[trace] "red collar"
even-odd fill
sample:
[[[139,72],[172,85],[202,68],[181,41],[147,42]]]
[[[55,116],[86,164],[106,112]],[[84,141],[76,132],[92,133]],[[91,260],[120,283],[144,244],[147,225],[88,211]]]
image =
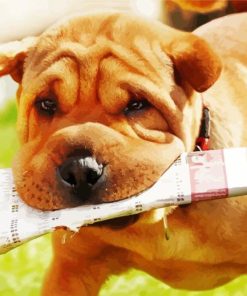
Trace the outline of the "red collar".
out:
[[[202,116],[200,129],[198,137],[196,141],[195,147],[194,151],[209,150],[210,129],[210,112],[208,108],[204,105],[203,104]]]

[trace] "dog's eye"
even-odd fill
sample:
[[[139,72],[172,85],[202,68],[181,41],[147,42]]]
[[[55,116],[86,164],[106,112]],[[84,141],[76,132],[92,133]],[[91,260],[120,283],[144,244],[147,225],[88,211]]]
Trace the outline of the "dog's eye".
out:
[[[149,102],[145,99],[140,99],[142,100],[134,99],[136,100],[131,100],[128,104],[126,108],[124,109],[124,113],[127,115],[133,112],[136,112],[147,108],[151,106]]]
[[[55,100],[53,99],[41,99],[41,98],[37,100],[35,104],[37,109],[40,114],[49,116],[53,116],[57,110],[57,104]]]

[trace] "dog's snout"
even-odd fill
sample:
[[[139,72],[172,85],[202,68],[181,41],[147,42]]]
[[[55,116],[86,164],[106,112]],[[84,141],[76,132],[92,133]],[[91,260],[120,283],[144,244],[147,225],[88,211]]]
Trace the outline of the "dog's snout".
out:
[[[82,204],[88,201],[94,188],[101,177],[103,173],[103,165],[98,163],[93,157],[89,156],[83,157],[71,157],[66,160],[58,169],[58,180],[59,184],[65,192],[64,193],[66,197],[70,200],[75,200],[75,204]]]

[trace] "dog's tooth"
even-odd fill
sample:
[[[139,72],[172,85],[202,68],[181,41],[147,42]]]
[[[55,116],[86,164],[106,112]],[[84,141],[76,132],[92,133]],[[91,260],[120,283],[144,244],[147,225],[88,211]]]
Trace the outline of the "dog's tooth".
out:
[[[169,240],[170,238],[170,234],[169,230],[167,216],[165,212],[163,218],[164,231],[166,240]]]
[[[66,231],[62,237],[61,242],[63,244],[67,243],[66,242],[67,238],[67,233]]]

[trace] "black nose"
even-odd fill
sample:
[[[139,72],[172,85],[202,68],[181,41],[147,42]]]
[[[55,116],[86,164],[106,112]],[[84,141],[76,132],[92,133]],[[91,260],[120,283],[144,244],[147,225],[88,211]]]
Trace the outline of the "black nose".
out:
[[[90,156],[84,157],[72,157],[67,159],[58,169],[58,181],[59,183],[65,191],[65,195],[70,197],[68,199],[76,199],[76,204],[81,204],[89,199],[94,188],[101,177],[103,173],[103,165],[98,163],[94,158]]]

